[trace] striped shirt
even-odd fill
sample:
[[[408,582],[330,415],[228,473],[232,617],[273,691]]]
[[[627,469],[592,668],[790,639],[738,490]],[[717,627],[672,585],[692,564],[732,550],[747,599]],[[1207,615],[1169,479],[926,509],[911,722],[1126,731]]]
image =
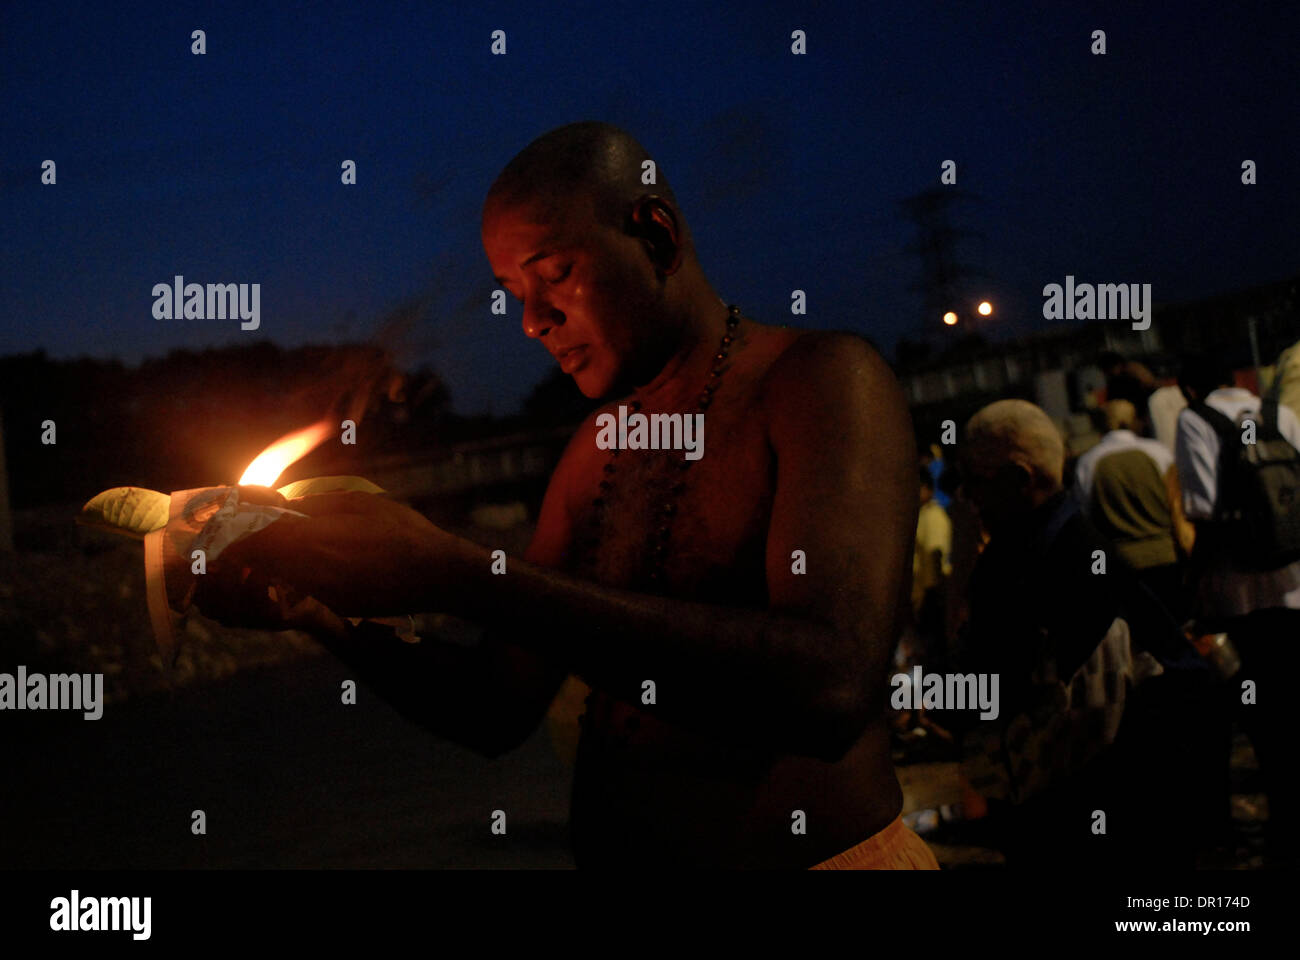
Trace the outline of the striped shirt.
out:
[[[1260,609],[1281,608],[1300,609],[1300,561],[1273,571],[1260,572],[1244,570],[1227,556],[1216,558],[1201,580],[1200,589],[1202,615],[1241,616]],[[1189,408],[1179,414],[1175,457],[1183,492],[1184,510],[1190,520],[1205,520],[1212,518],[1217,492],[1217,475],[1221,445],[1216,429]],[[1236,422],[1245,416],[1258,417],[1261,400],[1249,391],[1241,388],[1220,388],[1206,396],[1206,403]],[[1280,406],[1278,410],[1278,429],[1288,442],[1300,449],[1300,423],[1288,407]]]

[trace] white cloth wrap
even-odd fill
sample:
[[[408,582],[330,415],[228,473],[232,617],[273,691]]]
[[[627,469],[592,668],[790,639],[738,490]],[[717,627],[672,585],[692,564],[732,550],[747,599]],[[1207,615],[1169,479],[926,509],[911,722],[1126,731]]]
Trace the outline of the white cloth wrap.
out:
[[[153,630],[165,665],[171,666],[176,652],[175,631],[181,616],[189,609],[196,586],[192,552],[199,548],[205,552],[205,563],[215,561],[231,544],[268,526],[284,516],[306,517],[303,513],[281,507],[240,502],[238,487],[210,487],[171,492],[168,524],[145,536],[146,591]]]
[[[1129,692],[1138,682],[1164,671],[1146,651],[1134,655],[1127,621],[1117,616],[1089,658],[1068,678],[1059,677],[1053,658],[1043,657],[1032,675],[1032,702],[1023,712],[979,724],[964,737],[962,773],[980,795],[1022,803],[1071,778],[1116,741]]]

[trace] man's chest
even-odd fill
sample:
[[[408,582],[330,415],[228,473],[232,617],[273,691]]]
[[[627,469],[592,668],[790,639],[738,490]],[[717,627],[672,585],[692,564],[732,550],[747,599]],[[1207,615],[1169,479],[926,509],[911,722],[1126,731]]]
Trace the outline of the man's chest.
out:
[[[761,424],[737,411],[720,411],[706,419],[706,440],[701,458],[689,461],[681,450],[609,450],[589,457],[582,492],[573,505],[573,536],[569,569],[608,585],[666,593],[685,597],[707,594],[716,602],[728,599],[753,603],[765,592],[764,551],[774,492],[775,463]]]

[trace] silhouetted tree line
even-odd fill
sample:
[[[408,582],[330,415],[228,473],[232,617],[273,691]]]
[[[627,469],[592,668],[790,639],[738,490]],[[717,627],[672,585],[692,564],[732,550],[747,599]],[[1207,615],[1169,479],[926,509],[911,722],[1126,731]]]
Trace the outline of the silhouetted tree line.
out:
[[[143,486],[166,491],[233,482],[260,450],[279,437],[327,417],[338,427],[345,418],[357,423],[355,447],[330,441],[291,468],[282,479],[346,472],[365,473],[366,464],[384,456],[427,453],[454,443],[577,423],[595,407],[558,368],[536,386],[518,416],[457,416],[444,381],[426,365],[408,373],[396,369],[386,352],[371,344],[284,348],[265,342],[201,350],[177,350],[131,369],[118,360],[54,360],[42,351],[0,358],[0,401],[12,503],[15,508],[79,501],[115,485]],[[55,444],[43,444],[44,422],[53,420]]]
[[[369,345],[282,347],[265,342],[200,351],[180,350],[130,369],[117,360],[52,360],[44,352],[0,358],[0,397],[12,500],[15,507],[79,500],[110,486],[135,485],[171,490],[234,481],[249,461],[275,438],[329,416],[338,425],[346,417],[358,422],[355,448],[328,442],[312,459],[342,467],[377,454],[427,448],[439,441],[455,421],[445,383],[427,366],[408,374],[395,370],[383,350]],[[53,421],[55,444],[42,443],[45,421]],[[310,459],[301,466],[310,474]]]

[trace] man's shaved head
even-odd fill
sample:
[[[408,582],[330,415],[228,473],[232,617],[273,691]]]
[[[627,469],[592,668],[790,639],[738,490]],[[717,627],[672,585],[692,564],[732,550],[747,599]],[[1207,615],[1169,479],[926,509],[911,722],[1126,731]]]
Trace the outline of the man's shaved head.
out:
[[[493,183],[484,204],[481,229],[484,247],[498,283],[521,303],[523,332],[546,348],[588,397],[599,397],[649,383],[683,345],[706,335],[712,340],[725,325],[726,307],[705,279],[672,191],[656,164],[654,184],[641,182],[648,153],[630,134],[603,122],[580,122],[555,129],[536,139],[508,163]]]
[[[589,201],[596,223],[623,230],[631,206],[645,194],[657,194],[677,207],[676,197],[656,161],[654,184],[642,184],[643,162],[653,159],[645,148],[627,132],[605,122],[589,121],[565,125],[536,138],[507,164],[490,187],[484,206],[484,215],[500,206],[513,206],[537,202],[544,211]]]

